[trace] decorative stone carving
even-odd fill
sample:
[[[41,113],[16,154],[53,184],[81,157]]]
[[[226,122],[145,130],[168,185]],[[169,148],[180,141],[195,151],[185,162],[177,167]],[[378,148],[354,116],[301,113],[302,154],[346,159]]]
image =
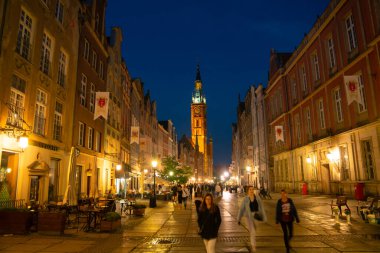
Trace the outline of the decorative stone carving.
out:
[[[15,66],[18,71],[22,72],[27,75],[30,75],[31,73],[31,68],[30,63],[23,59],[19,57],[16,57],[15,60]]]
[[[40,80],[41,84],[46,85],[44,86],[49,87],[50,85],[50,78],[48,78],[45,74],[41,73],[40,74]]]

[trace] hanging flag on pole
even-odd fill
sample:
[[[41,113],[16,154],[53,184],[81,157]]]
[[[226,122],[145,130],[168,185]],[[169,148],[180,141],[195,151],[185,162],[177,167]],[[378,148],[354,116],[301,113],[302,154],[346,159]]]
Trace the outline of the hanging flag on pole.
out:
[[[347,98],[347,104],[349,105],[354,101],[356,101],[358,103],[362,103],[361,100],[359,89],[359,75],[352,75],[350,76],[344,76],[344,81]]]
[[[139,144],[139,127],[137,126],[132,126],[131,129],[131,133],[130,144],[134,143],[134,142],[138,144]]]
[[[283,141],[284,143],[284,138],[283,127],[282,125],[280,126],[275,126],[275,132],[276,142],[279,141]]]
[[[96,92],[95,110],[94,115],[94,120],[101,116],[106,120],[107,120],[108,116],[109,96],[109,92]]]

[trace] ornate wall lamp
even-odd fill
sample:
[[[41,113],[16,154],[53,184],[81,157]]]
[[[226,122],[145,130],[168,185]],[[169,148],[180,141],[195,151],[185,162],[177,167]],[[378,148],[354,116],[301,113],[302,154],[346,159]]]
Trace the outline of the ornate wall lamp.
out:
[[[27,148],[28,146],[29,141],[28,136],[29,135],[31,131],[31,127],[28,125],[27,125],[29,129],[20,128],[16,126],[7,125],[4,127],[0,127],[0,134],[2,133],[6,135],[9,138],[17,140],[18,146],[23,150]]]

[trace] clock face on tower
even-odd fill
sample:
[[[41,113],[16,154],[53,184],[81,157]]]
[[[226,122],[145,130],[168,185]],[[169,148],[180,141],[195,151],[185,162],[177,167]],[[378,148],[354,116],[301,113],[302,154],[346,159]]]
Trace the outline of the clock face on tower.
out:
[[[200,107],[196,106],[194,109],[194,112],[197,114],[201,113],[200,112]]]

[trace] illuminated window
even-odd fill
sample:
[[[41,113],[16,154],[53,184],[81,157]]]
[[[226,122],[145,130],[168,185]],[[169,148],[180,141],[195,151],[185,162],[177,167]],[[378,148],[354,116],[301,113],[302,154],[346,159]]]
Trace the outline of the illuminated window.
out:
[[[305,117],[306,115],[307,129],[307,135],[309,140],[312,140],[312,131],[311,116],[310,109],[309,106],[306,110]]]
[[[96,70],[97,64],[97,55],[95,51],[92,51],[92,64],[91,64],[94,69]]]
[[[349,52],[350,52],[356,48],[357,48],[357,44],[356,33],[354,24],[354,20],[352,14],[345,20],[346,27],[346,31],[347,33]]]
[[[94,129],[90,127],[88,127],[88,147],[89,149],[93,149],[93,145],[94,133]]]
[[[86,90],[87,82],[87,78],[83,73],[82,75],[81,83],[80,98],[80,104],[85,107],[86,105]]]
[[[41,135],[44,135],[45,133],[46,114],[47,106],[47,93],[39,89],[37,89],[36,102],[35,112],[34,123],[34,133]]]
[[[371,180],[375,179],[375,168],[374,159],[373,155],[372,144],[370,140],[364,140],[366,141],[362,141],[363,153],[365,170],[367,177],[367,179]]]
[[[337,122],[339,123],[343,121],[343,117],[342,104],[341,92],[339,88],[335,90],[334,91],[334,96],[335,104],[336,114]]]
[[[58,68],[58,81],[57,81],[59,85],[63,87],[65,86],[66,74],[66,70],[67,66],[66,59],[67,58],[65,53],[62,51],[60,51],[59,63]]]
[[[335,52],[334,43],[332,37],[330,37],[327,41],[328,54],[329,58],[329,62],[330,68],[334,68],[336,65],[336,61]]]
[[[19,23],[19,28],[17,37],[16,52],[20,55],[27,60],[30,60],[31,52],[31,47],[32,27],[33,21],[31,17],[28,13],[21,9],[21,13]]]
[[[52,40],[50,36],[46,33],[43,34],[42,45],[40,61],[40,70],[47,75],[50,75],[51,60],[52,44]]]
[[[325,117],[324,108],[323,101],[321,98],[318,103],[319,113],[319,117],[320,127],[321,129],[325,129],[326,128],[325,121]]]
[[[54,115],[54,121],[53,134],[53,138],[56,140],[61,141],[62,139],[62,120],[63,104],[58,102],[56,102],[55,110]]]
[[[320,80],[320,74],[319,63],[318,56],[316,53],[312,55],[312,62],[314,77],[314,81],[316,81]]]
[[[95,104],[95,97],[96,95],[95,90],[95,86],[92,82],[90,85],[90,102],[89,100],[90,106],[90,111],[93,112],[94,112]]]
[[[84,44],[84,49],[83,54],[84,60],[85,58],[88,62],[89,60],[89,53],[90,47],[89,43],[87,39],[85,39]]]
[[[63,24],[64,12],[64,6],[61,0],[57,0],[55,12],[55,16],[59,23]]]
[[[85,125],[81,122],[79,122],[79,130],[78,145],[83,147],[84,146],[85,132]]]

